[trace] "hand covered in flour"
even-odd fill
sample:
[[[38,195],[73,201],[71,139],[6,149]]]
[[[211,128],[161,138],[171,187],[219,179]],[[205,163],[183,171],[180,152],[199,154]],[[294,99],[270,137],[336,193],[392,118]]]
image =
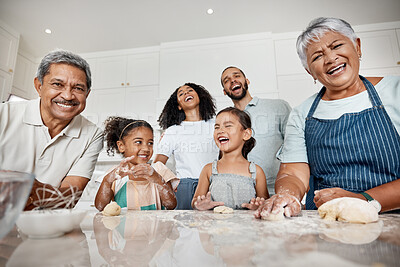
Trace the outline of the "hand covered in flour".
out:
[[[207,210],[212,209],[217,206],[223,206],[224,204],[224,202],[218,202],[212,201],[210,192],[206,192],[208,193],[205,195],[198,196],[194,203],[194,208],[196,208],[198,210]]]
[[[283,208],[285,217],[295,216],[301,212],[301,205],[298,199],[292,195],[287,193],[283,193],[281,194],[277,194],[268,199],[261,205],[259,207],[254,214],[255,218],[267,217],[271,213],[277,215]]]
[[[266,199],[258,197],[256,198],[252,198],[249,203],[243,203],[241,206],[250,210],[257,210],[260,206],[260,205],[264,204],[265,200]]]
[[[313,200],[316,205],[317,209],[318,208],[324,203],[336,198],[346,197],[359,198],[364,200],[364,198],[362,195],[348,191],[345,190],[341,188],[329,188],[325,189],[319,190],[314,191],[315,195]]]
[[[112,183],[113,181],[117,179],[121,179],[122,177],[129,176],[130,179],[134,178],[133,177],[133,170],[135,167],[135,165],[131,162],[135,157],[136,156],[132,156],[130,157],[124,158],[120,163],[114,170],[112,173],[113,174],[106,178],[108,178],[108,182]]]
[[[161,176],[158,174],[150,164],[142,163],[140,164],[135,165],[135,166],[132,170],[132,174],[135,180],[136,179],[142,178],[148,180],[149,182],[156,183],[163,183],[162,180]]]

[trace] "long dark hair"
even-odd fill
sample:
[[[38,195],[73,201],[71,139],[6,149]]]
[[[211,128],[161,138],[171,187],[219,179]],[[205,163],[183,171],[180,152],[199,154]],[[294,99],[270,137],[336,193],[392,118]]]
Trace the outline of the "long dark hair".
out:
[[[147,127],[153,132],[152,126],[147,122],[143,120],[136,120],[120,117],[108,117],[105,122],[105,127],[104,134],[107,145],[107,155],[113,156],[116,152],[120,154],[118,148],[117,141],[122,140],[127,135],[135,128],[142,127]]]
[[[251,119],[248,113],[237,108],[233,107],[228,107],[218,112],[217,117],[222,113],[228,113],[232,114],[238,118],[238,120],[243,128],[244,129],[251,129]],[[250,139],[246,140],[243,146],[242,151],[242,155],[246,160],[249,153],[254,147],[256,143],[256,141],[254,137],[250,137]],[[222,156],[221,152],[220,151],[219,160]]]
[[[158,120],[160,127],[164,130],[173,125],[179,125],[185,120],[186,116],[183,110],[178,110],[177,91],[183,86],[188,86],[195,90],[200,100],[199,106],[199,110],[201,119],[207,121],[215,116],[216,109],[215,105],[214,100],[210,94],[203,86],[192,83],[185,83],[185,84],[177,88],[169,98],[166,103],[161,114],[160,115]]]

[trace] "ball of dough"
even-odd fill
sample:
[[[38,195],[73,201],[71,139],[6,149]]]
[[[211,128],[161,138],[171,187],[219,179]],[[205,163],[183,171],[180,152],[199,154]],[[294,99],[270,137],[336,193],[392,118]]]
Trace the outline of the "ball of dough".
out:
[[[284,211],[283,207],[282,207],[277,214],[268,213],[270,214],[266,215],[263,215],[261,212],[261,217],[263,220],[272,221],[279,221],[284,219]]]
[[[102,212],[103,215],[108,216],[117,216],[119,215],[121,211],[121,207],[115,202],[110,202],[110,203],[106,205],[106,206]]]
[[[371,204],[366,201],[356,198],[344,197],[342,198],[337,198],[329,201],[320,206],[318,210],[320,217],[327,220],[336,221],[334,220],[352,223],[369,223],[378,221],[378,210]]]
[[[213,213],[219,213],[226,214],[233,213],[233,209],[229,207],[223,206],[218,206],[216,207],[215,207],[213,211],[215,212]]]

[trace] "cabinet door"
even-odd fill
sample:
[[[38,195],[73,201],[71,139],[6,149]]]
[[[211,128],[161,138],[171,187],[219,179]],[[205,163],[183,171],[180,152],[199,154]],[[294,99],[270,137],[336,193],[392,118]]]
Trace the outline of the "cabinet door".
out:
[[[97,58],[95,70],[96,70],[96,80],[94,89],[100,89],[117,88],[125,86],[126,80],[126,56],[114,56],[116,57],[111,57]]]
[[[384,30],[380,31],[366,32],[356,33],[361,40],[362,59],[360,69],[373,69],[390,67],[394,67],[398,66],[397,63],[400,59],[400,53],[399,46],[395,30]]]
[[[35,74],[34,70],[33,63],[25,57],[18,54],[17,59],[13,81],[12,93],[20,97],[27,99],[31,99],[33,95],[34,85],[34,80]]]
[[[176,47],[170,47],[162,48],[160,54],[160,68],[162,71],[160,74],[160,97],[166,99],[178,87],[186,82],[192,82],[201,84],[214,96],[223,96],[223,91],[220,80],[221,73],[227,66],[236,66],[242,69],[251,83],[249,87],[250,92],[254,95],[267,92],[276,91],[276,80],[272,40],[268,37],[260,36],[260,38],[253,40],[247,40],[233,41],[221,39],[218,43],[213,43],[202,45],[201,42],[196,45],[190,43]]]
[[[300,74],[304,74],[306,71],[302,65],[297,53],[296,48],[296,38],[290,38],[288,39],[275,40],[274,43],[275,54],[276,64],[277,75]]]
[[[151,53],[139,54],[128,55],[127,60],[127,67],[126,86],[137,86],[154,85],[158,85],[159,81],[159,52],[155,53]]]
[[[7,100],[11,92],[11,87],[12,75],[9,73],[2,70],[0,70],[0,102],[3,102]]]
[[[125,109],[125,88],[116,88],[111,90],[103,89],[105,90],[99,89],[91,91],[88,97],[85,110],[84,109],[83,115],[96,124],[100,127],[104,127],[104,121],[110,116],[123,116]]]
[[[4,29],[0,27],[0,69],[6,72],[12,73],[14,70],[17,53],[18,45],[18,38],[11,34],[7,31]]]
[[[321,83],[314,84],[313,79],[310,75],[306,74],[300,74],[296,75],[287,75],[278,77],[278,82],[279,98],[286,100],[290,104],[292,108],[297,106],[309,97],[314,94],[318,92],[322,87]]]
[[[157,123],[158,115],[160,115],[156,113],[156,98],[158,90],[158,86],[141,86],[143,87],[126,88],[125,105],[125,115],[130,118],[137,119],[141,119],[146,121],[153,125]]]

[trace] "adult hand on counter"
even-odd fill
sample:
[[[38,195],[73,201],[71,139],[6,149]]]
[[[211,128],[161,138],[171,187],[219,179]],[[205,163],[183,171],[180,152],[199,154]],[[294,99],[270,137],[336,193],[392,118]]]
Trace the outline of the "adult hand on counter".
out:
[[[256,198],[252,198],[249,203],[243,203],[241,206],[250,210],[256,210],[264,203],[265,199],[261,197],[262,198],[258,197]]]
[[[194,208],[196,208],[198,210],[208,210],[218,206],[223,206],[224,204],[224,202],[220,202],[212,201],[211,198],[211,194],[209,191],[206,195],[202,195],[197,197],[196,201],[194,203]]]
[[[258,208],[254,214],[255,218],[267,217],[271,213],[275,215],[279,213],[283,207],[284,211],[284,215],[287,217],[298,215],[301,211],[301,205],[298,199],[292,195],[287,193],[281,193],[275,195],[268,199]]]
[[[341,188],[326,188],[328,189],[317,190],[315,191],[314,202],[315,203],[317,208],[318,208],[324,203],[336,198],[346,197],[359,198],[364,200],[365,199],[362,195],[348,191],[345,190]]]

